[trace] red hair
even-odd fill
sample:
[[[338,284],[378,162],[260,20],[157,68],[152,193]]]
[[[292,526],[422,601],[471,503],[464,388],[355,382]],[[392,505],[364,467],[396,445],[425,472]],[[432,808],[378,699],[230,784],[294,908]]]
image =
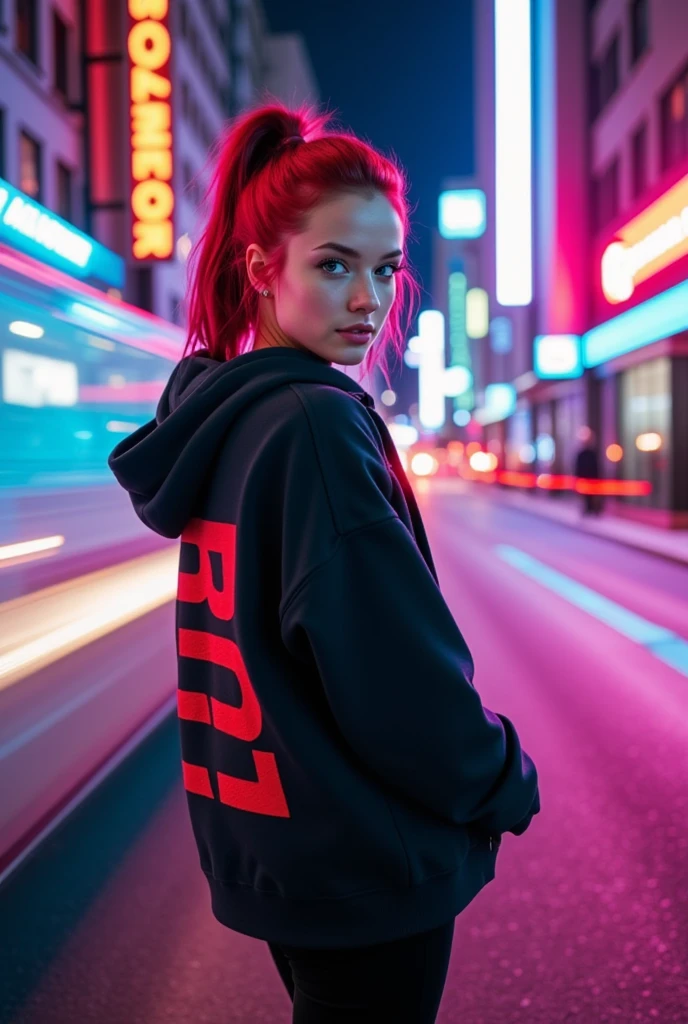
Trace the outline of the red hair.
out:
[[[405,239],[409,230],[408,182],[399,165],[353,135],[325,130],[331,116],[307,105],[291,110],[277,102],[245,112],[233,121],[218,147],[216,163],[206,195],[209,216],[204,231],[192,249],[190,268],[192,276],[188,300],[188,334],[184,355],[204,347],[215,360],[226,361],[251,349],[258,316],[258,294],[248,278],[245,256],[248,245],[255,241],[266,253],[265,283],[283,270],[286,259],[286,240],[303,228],[306,216],[320,202],[335,195],[354,192],[384,195],[400,217]],[[387,356],[390,346],[401,358],[420,289],[409,269],[403,269],[396,275],[397,293],[385,326],[362,362],[364,377],[378,365],[389,387]],[[301,136],[305,141],[285,142],[292,136]]]

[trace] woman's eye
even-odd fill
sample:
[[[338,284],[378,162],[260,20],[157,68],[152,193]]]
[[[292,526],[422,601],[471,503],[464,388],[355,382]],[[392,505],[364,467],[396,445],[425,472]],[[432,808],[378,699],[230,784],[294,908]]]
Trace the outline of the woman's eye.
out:
[[[321,262],[318,266],[324,268],[329,265],[335,265],[339,264],[344,266],[343,262],[339,260],[335,259],[328,259]],[[334,275],[329,275],[332,276]]]
[[[317,266],[324,269],[333,265],[338,265],[345,266],[342,260],[332,258],[321,261]],[[394,264],[388,264],[378,269],[383,269],[390,268],[392,273],[383,275],[386,278],[391,278],[402,269],[402,267]],[[329,270],[325,271],[331,276],[340,276],[333,273]]]

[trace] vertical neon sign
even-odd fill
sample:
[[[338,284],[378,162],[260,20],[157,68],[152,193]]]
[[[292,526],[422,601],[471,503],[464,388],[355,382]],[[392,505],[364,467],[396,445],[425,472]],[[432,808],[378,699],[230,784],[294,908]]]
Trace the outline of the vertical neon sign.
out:
[[[174,235],[173,148],[171,99],[172,85],[170,61],[172,44],[169,26],[169,0],[128,0],[127,10],[129,18],[128,37],[131,134],[131,185],[132,237],[131,252],[134,260],[165,261],[174,258]]]
[[[532,255],[531,132],[531,49],[530,0],[494,0],[495,62],[495,220],[496,242],[496,293],[498,304],[505,306],[525,306],[532,301]]]
[[[419,420],[425,430],[432,431],[441,429],[445,422],[445,401],[444,384],[445,362],[445,322],[443,314],[437,310],[426,310],[418,317],[420,360],[418,369],[419,395]]]
[[[466,275],[460,271],[455,271],[449,274],[448,285],[448,302],[450,357],[450,367],[465,367],[468,371],[472,370],[471,354],[466,329],[466,307],[467,285]],[[454,398],[454,410],[464,409],[469,410],[473,408],[474,396],[472,386]]]

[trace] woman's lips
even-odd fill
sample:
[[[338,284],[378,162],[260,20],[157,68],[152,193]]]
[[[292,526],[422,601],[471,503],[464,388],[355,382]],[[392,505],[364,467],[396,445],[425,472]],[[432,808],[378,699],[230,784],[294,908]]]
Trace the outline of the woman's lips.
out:
[[[348,331],[338,330],[337,332],[344,338],[351,343],[356,344],[366,344],[373,335],[374,331]]]

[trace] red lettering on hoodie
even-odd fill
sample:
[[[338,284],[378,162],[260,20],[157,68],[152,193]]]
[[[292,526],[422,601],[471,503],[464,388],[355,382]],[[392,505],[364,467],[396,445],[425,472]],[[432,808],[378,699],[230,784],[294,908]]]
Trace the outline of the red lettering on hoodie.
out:
[[[236,525],[196,519],[191,519],[181,535],[181,542],[195,545],[199,552],[199,569],[197,573],[179,572],[178,597],[181,602],[199,603],[207,599],[210,610],[214,617],[222,621],[230,621],[234,614],[234,593],[236,538]],[[222,568],[222,591],[216,588],[213,582],[210,551],[220,555]]]
[[[245,742],[254,742],[262,732],[262,712],[239,648],[231,639],[203,631],[180,628],[178,632],[179,656],[209,663],[234,673],[241,689],[241,703],[239,707],[198,691],[178,690],[178,714],[181,719],[205,725]],[[182,542],[195,544],[199,550],[199,571],[194,573],[179,572],[178,600],[198,604],[207,599],[212,616],[223,621],[231,619],[234,613],[236,526],[194,519],[182,534]],[[274,753],[253,749],[252,754],[258,781],[242,779],[217,771],[219,802],[241,810],[278,817],[290,817]],[[208,767],[182,761],[185,790],[214,800]],[[212,579],[210,550],[220,555],[222,568],[222,591],[216,588]]]

